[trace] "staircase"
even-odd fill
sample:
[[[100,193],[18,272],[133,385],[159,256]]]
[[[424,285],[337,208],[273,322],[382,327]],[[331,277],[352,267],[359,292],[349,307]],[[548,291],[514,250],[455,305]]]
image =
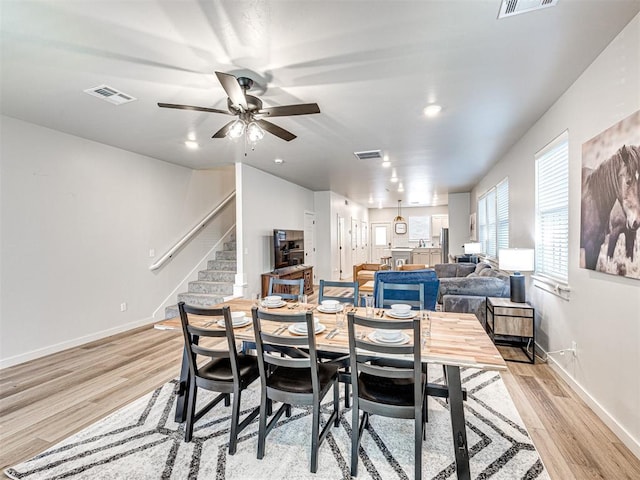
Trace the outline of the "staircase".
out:
[[[198,280],[189,282],[188,287],[188,292],[178,294],[178,302],[184,301],[187,304],[197,306],[211,306],[223,302],[225,298],[233,294],[233,288],[237,268],[236,255],[236,243],[235,240],[224,243],[222,251],[217,251],[215,255],[215,260],[209,260],[207,266],[207,270],[201,270],[198,274]],[[177,304],[165,308],[165,319],[178,316]]]

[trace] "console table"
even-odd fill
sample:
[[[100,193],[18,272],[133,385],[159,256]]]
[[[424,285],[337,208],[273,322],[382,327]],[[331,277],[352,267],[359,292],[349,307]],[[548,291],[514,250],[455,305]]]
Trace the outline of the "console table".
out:
[[[262,298],[268,294],[269,283],[271,277],[282,279],[295,280],[303,278],[304,280],[304,293],[308,295],[313,294],[313,279],[312,266],[299,265],[297,266],[286,267],[262,274],[262,293],[261,291]]]
[[[503,345],[520,347],[528,359],[531,364],[535,363],[535,328],[534,321],[535,315],[534,308],[527,303],[520,303],[512,302],[509,298],[493,297],[486,297],[486,325],[487,331],[496,345]],[[505,359],[511,361],[525,363],[524,361],[517,360]],[[531,353],[529,353],[529,345],[531,345]]]

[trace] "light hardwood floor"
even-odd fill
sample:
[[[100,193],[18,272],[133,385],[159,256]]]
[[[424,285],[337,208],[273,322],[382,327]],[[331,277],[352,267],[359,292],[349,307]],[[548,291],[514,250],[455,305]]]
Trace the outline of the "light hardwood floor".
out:
[[[148,327],[118,335],[0,371],[0,465],[2,469],[29,458],[178,375],[182,349],[182,338],[179,332],[159,331]],[[633,455],[558,376],[545,364],[530,365],[508,362],[509,371],[501,374],[553,480],[605,479],[609,480],[640,479],[640,460]]]

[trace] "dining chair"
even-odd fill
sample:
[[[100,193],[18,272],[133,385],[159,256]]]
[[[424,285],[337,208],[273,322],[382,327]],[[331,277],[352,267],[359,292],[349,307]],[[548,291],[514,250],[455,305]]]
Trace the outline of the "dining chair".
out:
[[[430,269],[425,270],[403,271],[379,271],[375,273],[374,280],[374,297],[377,302],[380,282],[402,284],[424,284],[424,309],[434,311],[436,307],[436,303],[440,282],[434,270]],[[418,298],[416,292],[398,290],[396,291],[389,291],[385,297],[393,298],[395,303],[406,303],[404,299]],[[376,305],[379,309],[381,306]]]
[[[193,435],[194,423],[224,399],[226,407],[230,402],[230,395],[233,395],[229,447],[229,454],[233,455],[236,451],[239,433],[257,417],[260,408],[253,409],[239,424],[241,397],[241,392],[260,376],[257,358],[237,352],[230,307],[216,308],[205,308],[190,306],[181,301],[178,306],[185,343],[185,349],[189,372],[187,394],[187,414],[185,430],[185,441],[190,442]],[[218,317],[224,322],[224,329],[217,328],[213,329],[203,328],[192,325],[189,320],[189,316]],[[199,388],[221,393],[196,412],[197,392]],[[211,347],[199,345],[201,337],[227,339]],[[198,357],[208,357],[209,361],[199,364]]]
[[[347,317],[348,321],[349,352],[352,375],[353,402],[352,419],[351,476],[357,476],[359,448],[364,430],[368,427],[371,414],[394,418],[414,419],[414,451],[415,479],[420,480],[422,471],[422,445],[425,432],[426,404],[426,376],[422,370],[421,355],[420,319],[396,320],[362,317],[350,312]],[[398,342],[387,344],[373,337],[379,329],[396,332],[405,337]],[[366,336],[362,335],[365,327],[373,330]],[[360,411],[364,412],[360,419]]]
[[[354,307],[358,305],[359,295],[359,285],[357,281],[352,282],[320,280],[319,287],[319,298],[318,302],[320,303],[324,300],[334,300],[353,305]],[[349,373],[349,359],[347,355],[340,353],[320,351],[318,356],[323,360],[327,360],[333,362],[340,367],[339,376],[339,382],[344,385],[344,404],[345,408],[350,408],[350,391],[351,377]],[[337,288],[342,289],[342,295],[331,295],[325,294],[325,288]]]
[[[279,295],[285,300],[297,300],[299,295],[304,294],[304,279],[298,279],[294,280],[271,277],[269,282],[268,295]],[[292,292],[297,286],[297,293]]]
[[[376,304],[378,308],[387,308],[396,303],[402,303],[411,305],[412,309],[424,310],[424,284],[420,283],[407,284],[399,283],[393,283],[380,281],[378,287]],[[397,295],[389,294],[392,292],[403,292],[403,295]],[[415,293],[405,293],[407,292],[417,292]]]
[[[288,418],[291,414],[291,405],[307,405],[312,407],[312,431],[310,472],[315,473],[318,468],[318,451],[332,424],[339,427],[339,408],[338,367],[329,363],[321,363],[318,358],[315,340],[315,324],[312,311],[292,314],[282,314],[272,313],[253,307],[252,314],[261,383],[261,396],[257,459],[263,459],[265,452],[266,436],[277,424],[284,412]],[[321,432],[320,428],[321,402],[333,387],[333,410]],[[272,402],[282,402],[281,406],[267,424],[267,417],[272,409]],[[301,324],[306,325],[306,333],[293,334]]]
[[[357,306],[359,295],[359,285],[357,281],[352,282],[334,281],[320,280],[319,285],[319,298],[318,302],[320,303],[324,300],[335,300],[342,303],[348,303]],[[332,295],[325,293],[325,288],[338,288],[342,289],[342,295]]]

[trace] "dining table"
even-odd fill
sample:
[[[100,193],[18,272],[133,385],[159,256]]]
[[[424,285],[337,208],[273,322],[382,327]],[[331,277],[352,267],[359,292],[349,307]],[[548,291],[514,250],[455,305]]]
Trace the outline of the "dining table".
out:
[[[475,315],[462,313],[429,311],[419,321],[430,323],[429,335],[421,338],[421,355],[423,364],[439,364],[444,367],[447,383],[440,388],[448,400],[452,430],[457,476],[461,480],[470,480],[469,458],[463,402],[466,394],[462,387],[460,368],[473,368],[489,370],[507,370],[506,363]],[[346,320],[340,328],[336,327],[336,313],[329,313],[319,305],[290,302],[276,308],[263,306],[263,304],[250,299],[237,298],[216,305],[212,308],[229,306],[232,312],[243,312],[251,319],[253,306],[282,314],[312,311],[323,327],[316,337],[316,346],[319,350],[347,355],[349,351],[348,332]],[[188,365],[185,350],[183,357],[179,383],[177,389],[177,400],[175,418],[177,422],[184,422],[186,417],[185,405],[189,382],[188,373]],[[255,342],[253,323],[248,321],[245,325],[233,329],[236,340],[251,343]],[[179,316],[155,323],[154,328],[164,330],[181,330],[181,322]],[[218,317],[210,320],[206,317],[196,316],[188,320],[195,326],[216,329],[221,328],[216,321]],[[342,313],[352,312],[360,316],[365,316],[365,307],[349,306]],[[389,310],[375,309],[372,315],[391,320]],[[288,330],[284,330],[281,335],[292,335]]]

